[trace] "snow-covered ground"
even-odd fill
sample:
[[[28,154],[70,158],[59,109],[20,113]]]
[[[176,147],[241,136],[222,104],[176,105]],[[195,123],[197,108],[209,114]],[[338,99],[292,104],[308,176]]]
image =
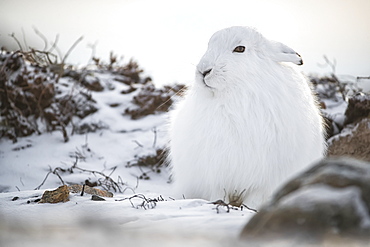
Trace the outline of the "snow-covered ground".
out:
[[[106,201],[90,201],[91,195],[81,196],[77,194],[70,195],[70,202],[55,204],[26,203],[33,198],[41,196],[43,191],[29,191],[6,193],[0,193],[1,220],[0,227],[0,242],[7,244],[1,246],[18,246],[25,242],[32,246],[66,246],[79,243],[85,246],[108,246],[109,242],[115,246],[119,244],[133,244],[137,246],[179,246],[216,246],[222,246],[226,243],[237,243],[237,237],[243,226],[254,213],[248,211],[232,210],[228,213],[222,207],[217,214],[214,205],[202,200],[173,200],[163,196],[164,201],[157,202],[155,207],[145,209],[138,206],[142,204],[142,199],[120,200],[128,197],[129,193],[125,195],[116,195],[112,198],[106,198]],[[146,193],[146,196],[159,196],[160,193]],[[20,198],[15,201],[11,201],[16,196]]]
[[[62,134],[57,131],[21,138],[15,143],[5,138],[0,140],[0,192],[0,226],[0,246],[66,246],[71,245],[100,246],[134,244],[134,246],[214,246],[237,245],[238,235],[248,220],[253,216],[254,212],[248,210],[232,209],[228,213],[226,207],[218,207],[205,200],[171,198],[170,171],[165,167],[158,172],[154,172],[149,168],[127,167],[127,164],[132,164],[141,156],[155,154],[157,148],[162,148],[167,144],[166,133],[167,114],[150,115],[138,120],[131,120],[129,116],[122,114],[135,93],[121,94],[128,86],[114,80],[113,75],[98,73],[99,78],[104,87],[112,88],[101,92],[92,92],[92,96],[97,102],[98,111],[81,121],[85,122],[104,123],[108,128],[100,129],[93,133],[70,135],[69,142],[64,142]],[[122,192],[114,192],[114,197],[101,201],[91,201],[91,195],[70,194],[70,201],[56,204],[42,204],[35,202],[45,191],[54,189],[62,185],[62,181],[67,184],[81,184],[86,180],[94,182],[104,177],[86,170],[101,172],[117,182]],[[145,205],[144,197],[156,201]],[[138,179],[144,172],[150,179]],[[63,84],[67,78],[62,78],[59,84]],[[119,106],[111,107],[112,103]]]

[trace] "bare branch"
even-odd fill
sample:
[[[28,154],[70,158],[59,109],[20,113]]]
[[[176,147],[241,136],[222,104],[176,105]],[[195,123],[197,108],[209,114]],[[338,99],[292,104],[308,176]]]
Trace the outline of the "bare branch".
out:
[[[242,204],[242,206],[247,208],[247,209],[255,212],[255,213],[259,212],[257,210],[249,207],[245,204]]]
[[[367,76],[359,76],[358,75],[357,80],[362,80],[362,79],[366,80],[370,80],[370,76],[365,77]]]
[[[135,143],[140,147],[143,148],[143,145],[136,140],[131,141]]]
[[[97,41],[93,44],[88,44],[88,47],[91,48],[91,55],[88,61],[88,63],[89,65],[91,61],[96,61],[94,60],[95,58],[96,51]]]
[[[336,73],[336,65],[337,63],[335,58],[334,57],[333,61],[330,61],[326,55],[323,56],[323,57],[325,61],[325,63],[323,64],[318,63],[318,66],[324,68],[328,66],[331,68],[331,73],[334,74]]]
[[[157,140],[157,129],[155,126],[152,130],[154,134],[154,138],[152,147],[155,148]]]
[[[21,44],[17,38],[16,38],[14,33],[10,34],[9,36],[13,38],[19,47],[20,51],[24,52],[23,51],[23,48]]]
[[[59,40],[59,34],[57,34],[53,43],[52,44],[51,48],[47,51],[49,52],[53,52],[51,51],[54,50],[57,46],[57,44]]]
[[[77,39],[69,49],[63,58],[61,63],[64,64],[65,64],[65,62],[68,57],[72,51],[78,44],[78,43],[82,41],[83,37],[82,35],[81,37]]]
[[[46,37],[35,27],[33,27],[34,31],[44,42],[44,47],[43,51],[46,51],[48,47],[48,42]]]
[[[21,28],[23,40],[24,44],[27,50],[28,46],[26,39],[25,34],[25,33],[23,28]]]
[[[137,209],[139,208],[143,208],[144,210],[156,208],[157,202],[163,201],[167,201],[160,195],[159,197],[153,199],[145,197],[143,194],[135,194],[133,196],[121,199],[115,200],[118,201],[122,201],[129,200],[132,206],[132,207]],[[136,198],[140,199],[143,201],[136,206],[132,201],[132,200]]]
[[[257,210],[255,209],[253,209],[244,204],[240,205],[239,207],[234,205],[230,203],[226,203],[222,200],[216,200],[218,201],[210,202],[210,204],[211,204],[217,205],[215,209],[217,213],[221,212],[219,210],[220,207],[225,207],[226,209],[226,213],[229,213],[230,211],[230,209],[237,210],[243,210],[243,207],[245,207],[249,210],[253,211],[253,212],[257,213]]]
[[[44,179],[40,185],[35,188],[35,190],[38,190],[43,186],[47,179],[50,174],[54,174],[58,176],[58,177],[64,186],[65,184],[63,180],[57,171],[62,169],[59,167],[58,167],[53,170],[52,169],[49,165],[49,167],[50,171],[49,171]]]

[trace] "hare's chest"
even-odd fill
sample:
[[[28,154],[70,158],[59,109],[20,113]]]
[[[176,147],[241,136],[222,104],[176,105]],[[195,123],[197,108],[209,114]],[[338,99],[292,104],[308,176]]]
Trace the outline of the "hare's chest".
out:
[[[244,109],[240,108],[236,111],[230,111],[225,107],[219,106],[221,107],[211,107],[208,109],[203,111],[194,108],[194,111],[190,115],[193,120],[198,119],[198,121],[193,121],[189,129],[193,134],[193,136],[197,136],[202,139],[203,143],[207,143],[211,146],[219,147],[220,146],[228,146],[226,147],[245,145],[248,140],[257,139],[262,134],[260,132],[267,127],[262,123],[257,124],[259,127],[254,126],[256,120],[255,116],[248,116],[248,112]]]
[[[223,104],[219,104],[215,102],[210,102],[206,104],[199,99],[198,101],[194,100],[186,102],[180,108],[176,118],[175,127],[174,131],[178,133],[184,133],[181,135],[183,143],[190,143],[193,147],[202,148],[206,146],[223,149],[224,148],[228,149],[233,146],[240,146],[252,148],[258,146],[267,145],[272,136],[282,123],[278,122],[275,118],[280,113],[273,112],[269,109],[259,109],[257,106],[261,107],[261,103],[255,102],[251,100],[243,102],[239,101],[235,105],[228,102]]]

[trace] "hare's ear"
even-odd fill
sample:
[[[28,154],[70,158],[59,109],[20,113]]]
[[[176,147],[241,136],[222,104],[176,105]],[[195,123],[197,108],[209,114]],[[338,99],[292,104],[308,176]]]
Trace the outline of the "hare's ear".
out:
[[[282,43],[273,41],[272,44],[273,53],[271,58],[277,62],[290,62],[294,63],[298,65],[302,65],[303,63],[303,61],[300,55],[295,51],[291,48]]]

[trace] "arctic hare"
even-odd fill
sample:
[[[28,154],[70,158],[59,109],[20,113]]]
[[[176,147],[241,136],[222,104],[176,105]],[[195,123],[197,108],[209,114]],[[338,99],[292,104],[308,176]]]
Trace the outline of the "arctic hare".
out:
[[[178,196],[182,195],[186,198],[201,198],[209,200],[225,199],[236,206],[244,203],[249,206],[258,208],[272,193],[277,187],[289,177],[323,157],[325,150],[324,130],[321,116],[308,82],[303,75],[284,62],[291,62],[301,66],[302,62],[300,55],[286,45],[266,39],[252,27],[231,27],[217,32],[209,40],[208,49],[196,67],[196,79],[183,100],[177,105],[172,113],[170,123],[170,156],[175,190]]]

